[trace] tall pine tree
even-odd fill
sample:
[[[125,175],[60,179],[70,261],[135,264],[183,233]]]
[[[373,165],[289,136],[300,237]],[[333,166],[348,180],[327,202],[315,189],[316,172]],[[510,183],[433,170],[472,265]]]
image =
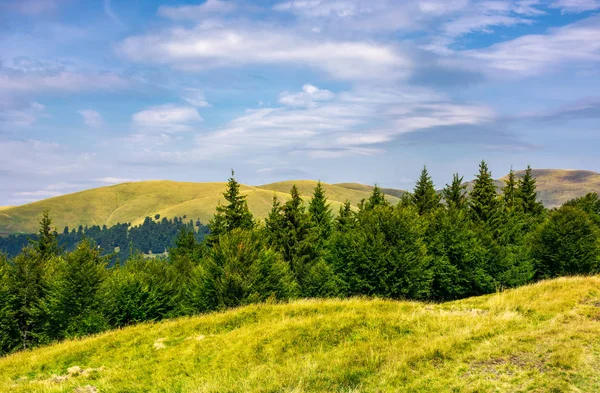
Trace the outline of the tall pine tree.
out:
[[[503,193],[502,198],[505,207],[511,210],[517,207],[517,184],[514,171],[511,166],[511,169],[506,180],[505,181],[505,185],[502,190]]]
[[[474,186],[470,196],[470,210],[474,220],[489,223],[494,218],[495,218],[498,211],[499,203],[498,196],[495,184],[486,162],[482,160],[479,166],[479,172],[474,182]]]
[[[250,229],[254,227],[254,222],[252,214],[249,210],[247,205],[246,196],[240,193],[240,185],[234,177],[233,169],[227,184],[227,190],[223,195],[228,204],[217,206],[217,212],[209,225],[213,234],[216,235],[229,232],[235,229]]]
[[[40,228],[38,234],[38,240],[36,246],[42,259],[46,260],[54,256],[58,255],[59,251],[58,246],[57,235],[54,228],[52,228],[52,221],[49,215],[49,210],[43,209],[42,217],[39,222]]]
[[[419,179],[411,196],[412,204],[417,207],[417,212],[421,215],[432,212],[440,206],[441,195],[437,194],[432,181],[425,166],[424,166]]]
[[[322,239],[327,239],[331,235],[333,218],[330,207],[327,201],[327,198],[320,180],[314,190],[313,196],[309,204],[308,211],[311,225],[316,231],[317,236]]]
[[[538,215],[543,212],[544,208],[542,203],[537,200],[536,181],[532,174],[532,168],[528,165],[524,175],[518,182],[518,188],[516,194],[522,209],[525,214]]]

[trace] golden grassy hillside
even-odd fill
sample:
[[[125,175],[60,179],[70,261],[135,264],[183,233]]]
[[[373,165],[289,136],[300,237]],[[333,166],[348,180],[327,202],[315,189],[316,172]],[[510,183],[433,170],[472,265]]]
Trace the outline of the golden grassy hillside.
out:
[[[539,199],[543,202],[546,207],[556,207],[561,205],[569,200],[582,196],[590,192],[595,192],[600,194],[600,174],[592,171],[576,170],[542,169],[536,169],[531,172],[537,181]],[[515,171],[516,177],[523,177],[524,171]]]
[[[441,304],[358,299],[342,300],[306,300],[280,305],[254,305],[225,312],[137,326],[16,354],[0,359],[0,391],[17,393],[94,392],[110,393],[165,392],[493,392],[600,392],[600,277],[576,277],[553,280],[497,294]]]
[[[129,222],[134,225],[141,224],[145,217],[159,214],[164,217],[186,216],[191,219],[199,218],[202,222],[207,223],[213,215],[219,202],[224,202],[223,193],[226,187],[226,183],[193,183],[166,181],[146,181],[122,184],[94,189],[48,199],[22,206],[6,208],[0,212],[0,235],[19,232],[30,233],[37,231],[39,218],[44,208],[48,208],[56,226],[60,230],[67,225],[72,228],[81,225],[105,225],[109,226],[119,223]],[[272,200],[275,190],[279,199],[283,201],[290,199],[289,193],[292,184],[296,183],[307,202],[317,182],[313,181],[289,181],[256,187],[242,185],[241,190],[247,197],[249,207],[256,217],[263,218],[267,216],[271,208]],[[333,185],[323,184],[335,212],[348,199],[354,206],[364,198],[368,198],[370,192],[349,189]],[[389,197],[391,202],[396,202],[397,198]]]

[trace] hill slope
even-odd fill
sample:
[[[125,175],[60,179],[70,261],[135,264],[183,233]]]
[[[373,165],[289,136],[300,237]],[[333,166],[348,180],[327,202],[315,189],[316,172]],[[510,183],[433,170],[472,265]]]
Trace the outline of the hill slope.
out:
[[[288,392],[553,392],[600,391],[600,277],[563,278],[497,294],[437,305],[379,300],[319,300],[299,301],[285,305],[255,305],[226,312],[153,324],[146,324],[18,354],[0,359],[0,391],[5,392]]]
[[[217,204],[224,201],[222,193],[226,190],[226,183],[195,183],[164,181],[143,181],[93,189],[49,199],[21,206],[8,208],[0,211],[0,235],[20,232],[31,233],[37,231],[39,218],[44,207],[50,209],[54,224],[60,232],[67,225],[72,228],[82,225],[105,225],[110,226],[120,222],[129,222],[134,225],[141,224],[145,217],[159,214],[164,217],[186,216],[190,219],[199,219],[206,224],[213,216]],[[263,218],[267,216],[271,208],[272,200],[275,190],[279,199],[284,201],[290,198],[288,193],[293,184],[297,184],[307,203],[317,181],[286,181],[257,187],[242,185],[240,189],[247,197],[249,207],[256,217]],[[347,199],[354,205],[370,195],[368,191],[353,190],[333,185],[323,184],[335,212]],[[390,202],[395,203],[398,199],[394,197],[389,197]]]

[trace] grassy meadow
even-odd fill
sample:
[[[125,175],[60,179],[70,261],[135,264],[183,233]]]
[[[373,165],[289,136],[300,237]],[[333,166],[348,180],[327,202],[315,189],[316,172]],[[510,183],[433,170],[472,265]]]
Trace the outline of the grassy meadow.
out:
[[[202,316],[136,326],[91,337],[19,353],[0,359],[0,392],[375,392],[600,392],[600,276],[555,279],[500,293],[441,304],[361,299],[337,300],[302,300],[286,304],[261,304]]]

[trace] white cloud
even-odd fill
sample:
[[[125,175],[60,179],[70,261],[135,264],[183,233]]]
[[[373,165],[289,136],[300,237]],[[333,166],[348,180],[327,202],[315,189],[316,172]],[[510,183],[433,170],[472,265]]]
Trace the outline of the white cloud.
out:
[[[317,105],[317,102],[331,100],[335,95],[331,91],[318,88],[309,84],[307,84],[302,87],[303,92],[296,93],[282,92],[279,97],[279,102],[288,106],[301,106],[308,107]]]
[[[550,29],[547,34],[535,35],[526,35],[509,41],[496,44],[484,49],[464,51],[460,53],[470,59],[466,61],[476,67],[481,67],[480,63],[473,63],[473,59],[479,60],[493,73],[499,70],[521,75],[535,75],[541,72],[553,70],[560,66],[568,64],[571,70],[578,66],[588,66],[597,67],[600,61],[600,16],[593,16],[560,28]]]
[[[188,131],[193,130],[193,125],[203,120],[195,108],[171,105],[161,105],[152,107],[136,113],[132,117],[133,126],[145,132],[160,133],[170,133]]]
[[[248,110],[246,114],[230,122],[226,127],[198,137],[198,146],[193,153],[193,157],[204,158],[247,155],[254,156],[276,151],[283,153],[305,154],[315,158],[334,158],[350,154],[369,155],[380,153],[381,148],[372,145],[380,145],[391,141],[401,134],[435,127],[465,125],[479,125],[492,121],[496,115],[485,106],[454,103],[427,90],[403,88],[399,89],[360,89],[342,93],[335,96],[331,93],[330,99],[317,105],[296,105],[288,107]],[[306,85],[303,94],[317,94],[320,90],[314,86]],[[373,124],[380,124],[376,129]]]
[[[292,33],[288,30],[255,27],[249,28],[204,28],[200,26],[192,29],[176,28],[155,34],[129,37],[120,44],[120,51],[131,60],[168,65],[186,70],[196,71],[219,67],[238,67],[252,65],[270,65],[307,66],[327,72],[334,78],[343,79],[387,79],[405,76],[410,71],[411,63],[407,56],[403,55],[395,47],[364,41],[343,41],[313,37],[305,37]]]
[[[100,127],[104,124],[102,116],[96,111],[88,109],[84,109],[86,110],[79,110],[78,112],[83,118],[85,124],[90,127],[94,127],[95,128]]]
[[[137,179],[125,178],[115,177],[101,177],[103,178],[98,178],[93,180],[100,183],[111,184],[115,184],[133,182],[137,182],[141,180]]]
[[[94,160],[94,155],[86,153],[74,153],[68,150],[67,148],[56,143],[48,143],[36,140],[0,140],[0,166],[4,172],[16,175],[53,175],[71,173],[79,171],[88,166]]]
[[[206,0],[204,3],[197,5],[175,6],[177,7],[167,6],[163,6],[159,7],[158,14],[164,17],[175,20],[198,20],[210,15],[219,14],[225,14],[230,13],[236,10],[236,6],[231,1],[217,0]]]
[[[193,88],[186,88],[182,97],[188,103],[197,107],[210,107],[211,105],[207,102],[203,93],[201,90]]]
[[[556,8],[561,9],[561,13],[576,13],[595,10],[600,9],[600,0],[556,0],[549,6],[552,8]]]
[[[48,116],[45,109],[45,106],[37,102],[31,102],[18,109],[11,108],[0,109],[0,131],[5,129],[9,131],[13,127],[27,127],[33,124],[41,117]]]

